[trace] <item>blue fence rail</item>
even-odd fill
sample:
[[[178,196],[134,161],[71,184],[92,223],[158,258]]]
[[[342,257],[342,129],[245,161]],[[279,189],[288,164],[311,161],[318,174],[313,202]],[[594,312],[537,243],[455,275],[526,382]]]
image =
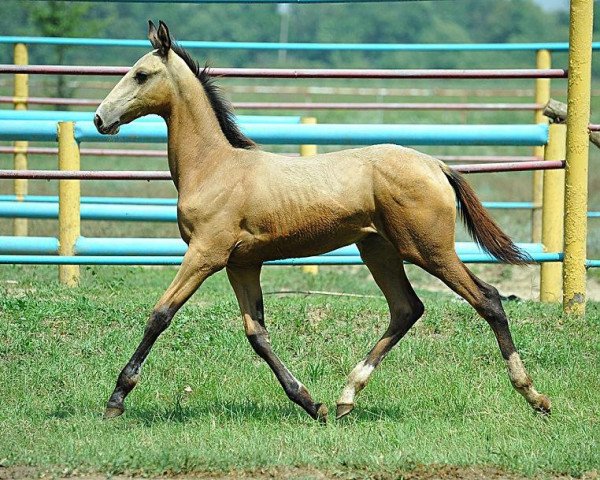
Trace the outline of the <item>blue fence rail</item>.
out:
[[[94,112],[71,111],[41,110],[22,110],[0,109],[0,121],[6,120],[15,121],[49,121],[56,122],[60,121],[93,122]],[[236,115],[236,121],[241,124],[300,124],[302,117],[297,115]],[[137,119],[136,122],[165,122],[159,115],[149,115]]]
[[[140,238],[80,237],[75,244],[75,256],[183,256],[187,250],[187,246],[180,238]],[[23,254],[58,255],[58,239],[53,237],[24,237],[0,236],[0,254]],[[481,255],[485,253],[475,242],[456,242],[455,247],[458,255]],[[355,244],[323,253],[324,256],[343,257],[359,257],[359,252]],[[519,243],[518,246],[530,253],[544,253],[543,245],[536,243]]]
[[[184,257],[178,256],[93,256],[65,256],[43,255],[0,255],[0,264],[59,265],[121,265],[154,266],[179,265]],[[280,265],[284,266],[299,265],[363,265],[362,260],[358,257],[315,256],[311,257],[267,261],[264,265]],[[488,254],[467,254],[459,256],[463,263],[499,263],[497,259]],[[531,255],[533,262],[537,263],[554,262],[562,262],[564,255],[559,252],[549,252],[547,253],[539,253]],[[596,261],[588,261],[587,267],[600,266],[595,264]]]
[[[146,4],[153,3],[186,3],[209,4],[211,3],[220,4],[230,3],[235,4],[270,4],[281,3],[281,0],[104,0],[113,3],[142,3]],[[309,4],[330,3],[367,3],[390,2],[390,0],[290,0],[285,3],[305,3]],[[394,0],[392,1],[407,2],[429,1],[427,0]],[[96,2],[99,0],[78,0],[81,1]]]
[[[58,239],[53,237],[0,237],[0,264],[77,264],[100,265],[175,265],[180,263],[187,249],[187,245],[179,239],[135,238],[90,238],[80,237],[75,244],[75,256],[58,256]],[[316,256],[268,261],[267,265],[359,265],[363,263],[355,245],[350,245]],[[498,263],[497,259],[481,249],[478,245],[472,242],[457,242],[455,247],[460,259],[466,263]],[[542,244],[526,243],[517,245],[530,254],[534,262],[553,262],[562,261],[562,252],[544,252]]]
[[[543,49],[558,52],[568,52],[568,42],[493,43],[471,44],[467,43],[433,44],[411,44],[367,43],[363,44],[341,43],[293,43],[259,42],[203,41],[183,41],[178,42],[186,49],[234,49],[272,51],[284,50],[293,51],[354,51],[401,52],[478,51],[482,52],[497,51],[535,51]],[[128,47],[149,48],[149,42],[145,39],[113,39],[91,38],[47,37],[15,36],[0,36],[0,44],[10,44],[23,43],[29,45],[53,45],[111,47]],[[591,44],[593,50],[600,50],[600,42],[595,42]]]
[[[85,204],[106,204],[129,205],[161,205],[168,206],[177,204],[177,198],[123,197],[113,197],[104,196],[100,197],[81,197],[80,203]],[[28,195],[19,200],[15,195],[0,195],[0,202],[38,203],[55,203],[59,201],[58,196],[46,195]],[[529,209],[533,208],[533,202],[502,202],[491,201],[487,202],[483,202],[484,206],[489,209]],[[600,212],[590,212],[590,217],[600,214]]]
[[[110,221],[139,221],[172,222],[177,222],[176,199],[170,199],[108,197],[96,197],[92,199],[84,197],[81,199],[80,214],[81,220]],[[45,197],[45,199],[30,200],[26,198],[22,201],[17,201],[15,196],[0,196],[0,218],[58,219],[58,197]],[[532,202],[483,202],[484,207],[492,209],[530,209],[534,206]]]
[[[490,145],[533,146],[546,145],[548,138],[548,126],[543,124],[531,125],[423,125],[388,124],[377,125],[369,124],[289,124],[256,124],[248,123],[240,125],[243,133],[258,143],[265,144],[368,145],[386,143],[392,143],[410,145]],[[166,126],[157,122],[136,122],[121,127],[119,134],[110,136],[99,134],[92,122],[76,122],[75,129],[76,139],[80,142],[141,142],[145,143],[166,142],[167,138]],[[0,120],[0,140],[56,141],[56,122],[47,120]]]
[[[81,197],[81,220],[168,221],[176,221],[176,198],[116,197]],[[19,201],[15,195],[0,195],[0,218],[56,219],[58,214],[58,196],[42,196],[28,195]],[[531,210],[534,206],[533,202],[497,201],[483,201],[483,206],[488,209]],[[600,218],[600,211],[591,211],[586,215],[590,218]],[[142,208],[147,208],[146,213]]]

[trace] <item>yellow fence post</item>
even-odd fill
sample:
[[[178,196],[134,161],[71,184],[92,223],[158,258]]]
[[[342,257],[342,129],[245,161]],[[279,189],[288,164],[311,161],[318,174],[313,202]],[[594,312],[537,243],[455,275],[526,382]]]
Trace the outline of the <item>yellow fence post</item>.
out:
[[[567,313],[581,315],[585,314],[586,296],[586,266],[587,205],[588,175],[588,155],[589,151],[588,126],[590,115],[592,34],[593,16],[593,0],[570,0],[570,18],[568,76],[568,101],[565,194],[565,220],[563,282],[563,310]]]
[[[29,88],[28,84],[29,78],[28,74],[15,74],[14,79],[14,99],[13,101],[15,110],[26,110],[29,92]],[[15,147],[14,162],[14,170],[20,170],[27,169],[27,157],[28,141],[17,141],[13,143]],[[14,65],[28,65],[28,53],[26,45],[17,42],[14,47]],[[15,179],[14,186],[16,201],[23,201],[28,192],[28,181],[25,179]],[[15,236],[28,236],[28,220],[25,218],[15,218],[13,225],[13,232]]]
[[[300,156],[311,156],[317,154],[317,145],[300,145]],[[303,267],[303,272],[315,275],[318,274],[319,269],[317,265],[307,265]],[[316,124],[318,120],[314,117],[304,117],[300,120],[302,124]]]
[[[532,242],[539,243],[542,238],[542,212],[543,190],[543,178],[545,178],[543,172],[538,170],[533,172],[533,198],[532,221]],[[536,124],[544,123],[548,124],[548,119],[543,113],[544,107],[550,99],[550,79],[546,78],[538,78],[535,82],[535,103],[542,106],[535,110],[534,120]],[[551,53],[547,50],[543,49],[536,52],[536,69],[551,69]],[[534,156],[540,158],[544,157],[544,146],[535,146],[533,152]]]
[[[546,252],[563,252],[564,206],[564,183],[565,173],[563,169],[558,170],[544,170],[543,176],[542,242]],[[562,298],[562,264],[558,262],[547,262],[541,264],[540,287],[540,302],[560,302]],[[551,124],[549,128],[549,140],[545,150],[545,160],[564,160],[566,152],[566,124]]]
[[[59,255],[70,256],[75,255],[75,244],[80,235],[80,180],[59,180]],[[80,170],[80,156],[79,147],[74,136],[74,122],[58,122],[58,158],[60,170]],[[72,287],[79,285],[79,265],[59,265],[59,282]]]
[[[300,156],[311,156],[317,154],[317,145],[300,145]],[[318,120],[314,117],[301,117],[301,124],[316,124]]]

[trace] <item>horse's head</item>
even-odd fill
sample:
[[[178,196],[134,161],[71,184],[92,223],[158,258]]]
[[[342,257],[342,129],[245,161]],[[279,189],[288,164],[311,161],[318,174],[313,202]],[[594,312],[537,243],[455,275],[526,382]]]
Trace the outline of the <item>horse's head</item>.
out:
[[[173,86],[169,70],[169,63],[174,56],[171,50],[171,39],[167,26],[160,20],[158,30],[150,20],[148,37],[155,50],[145,55],[136,62],[130,70],[117,84],[100,105],[96,111],[94,122],[97,129],[101,134],[116,134],[120,126],[147,114],[156,114],[166,117],[168,113]]]

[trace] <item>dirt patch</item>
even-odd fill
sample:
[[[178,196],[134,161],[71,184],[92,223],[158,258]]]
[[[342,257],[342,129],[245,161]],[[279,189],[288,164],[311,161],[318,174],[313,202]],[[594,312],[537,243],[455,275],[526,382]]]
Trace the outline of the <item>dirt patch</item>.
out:
[[[32,288],[23,288],[19,286],[19,282],[16,280],[5,280],[2,285],[7,296],[9,296],[12,298],[26,298],[35,295],[38,289]]]
[[[541,478],[555,480],[567,480],[575,478],[565,474],[552,474],[546,473],[529,477],[518,473],[511,472],[494,467],[485,467],[477,466],[469,467],[445,465],[419,466],[409,470],[384,471],[380,472],[356,469],[319,470],[311,467],[276,467],[252,470],[233,470],[226,472],[193,472],[184,474],[140,475],[116,475],[97,473],[90,473],[80,474],[75,471],[69,474],[65,471],[39,470],[32,467],[14,467],[0,468],[0,480],[6,480],[50,478],[60,480],[129,480],[147,478],[158,480],[269,480],[274,479],[297,480],[360,480],[364,479],[381,480],[478,480],[493,479],[520,480]],[[588,472],[577,478],[584,480],[600,480],[600,474],[596,471]]]

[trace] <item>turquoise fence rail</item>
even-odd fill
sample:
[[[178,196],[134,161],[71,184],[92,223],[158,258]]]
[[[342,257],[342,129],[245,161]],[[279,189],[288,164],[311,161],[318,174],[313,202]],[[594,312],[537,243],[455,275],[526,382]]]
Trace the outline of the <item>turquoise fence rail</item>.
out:
[[[183,256],[187,250],[187,246],[180,238],[116,238],[104,237],[96,238],[80,237],[75,244],[75,256]],[[58,255],[58,239],[53,237],[26,237],[0,236],[0,254],[39,254]],[[475,242],[456,242],[455,247],[458,254],[463,255],[486,254]],[[355,244],[323,253],[324,256],[345,257],[359,256],[359,252]],[[530,253],[543,253],[543,245],[536,243],[519,243],[518,246]]]
[[[75,244],[75,256],[58,256],[58,239],[51,237],[0,237],[0,264],[76,264],[99,265],[175,265],[180,263],[187,249],[187,245],[180,239],[127,238],[90,238],[80,237]],[[268,261],[267,265],[361,265],[362,261],[355,245],[350,245],[316,256]],[[465,263],[495,263],[499,261],[484,251],[474,242],[456,242],[456,252]],[[533,262],[553,262],[562,260],[562,252],[544,252],[542,244],[517,244],[531,255]]]
[[[189,49],[224,49],[309,51],[350,51],[405,52],[474,51],[535,51],[544,49],[559,52],[568,52],[568,42],[493,43],[470,44],[466,43],[432,44],[410,44],[370,43],[361,44],[343,43],[312,43],[242,42],[218,41],[183,41],[179,42],[182,47]],[[17,36],[0,36],[0,44],[8,44],[23,43],[29,45],[56,45],[79,46],[114,47],[128,47],[149,48],[148,39],[113,39],[91,38],[47,37]],[[593,50],[600,50],[600,42],[595,42],[591,45]]]
[[[49,111],[41,110],[22,110],[0,109],[0,121],[5,120],[18,121],[57,121],[93,122],[94,112],[70,111],[59,111],[53,110]],[[300,124],[302,117],[297,115],[237,115],[236,120],[241,124],[248,124],[252,123],[267,124],[273,123],[282,124]],[[137,119],[136,122],[163,122],[164,120],[159,115],[149,115]]]
[[[184,257],[180,256],[75,256],[41,255],[0,255],[0,264],[26,264],[37,265],[42,264],[53,265],[179,265]],[[311,257],[276,260],[265,262],[266,265],[362,265],[363,263],[360,257],[334,256],[317,256]],[[563,252],[532,253],[531,258],[533,263],[562,262]],[[467,254],[459,256],[463,263],[500,263],[496,258],[488,254]],[[590,262],[589,267],[597,266]]]
[[[121,197],[97,197],[93,199],[81,198],[80,215],[81,220],[100,221],[136,221],[177,222],[176,199],[136,198],[129,199]],[[49,201],[31,201],[26,198],[22,201],[17,201],[14,196],[0,197],[0,218],[58,219],[58,198],[46,197]],[[533,205],[531,202],[482,202],[486,208],[497,209],[531,209]],[[12,201],[4,198],[13,197]]]
[[[154,3],[164,3],[171,4],[184,3],[207,4],[213,3],[218,4],[232,3],[235,4],[270,4],[281,3],[281,0],[103,0],[113,3],[141,3],[145,4]],[[401,2],[410,2],[429,1],[427,0],[292,0],[285,3],[304,3],[308,4],[331,3],[372,3],[396,1]],[[97,2],[100,0],[81,0],[80,1]]]
[[[80,204],[96,204],[123,205],[147,205],[174,206],[178,203],[176,198],[160,198],[138,197],[81,197]],[[30,195],[24,196],[22,200],[18,200],[15,195],[0,195],[0,212],[2,212],[2,202],[19,202],[20,204],[37,203],[58,203],[58,196],[36,195]],[[519,202],[507,201],[503,202],[497,201],[482,202],[484,206],[489,209],[529,209],[533,208],[533,202]],[[591,217],[600,216],[600,212],[589,212],[587,216]]]
[[[361,124],[305,124],[291,125],[269,124],[241,124],[241,130],[249,137],[260,144],[307,144],[330,145],[368,145],[384,143],[392,143],[408,145],[499,145],[537,146],[546,144],[548,137],[548,125],[534,125],[425,125],[385,124],[381,125]],[[165,142],[167,138],[166,126],[157,122],[136,122],[121,127],[119,134],[110,136],[99,134],[92,122],[77,122],[75,126],[75,138],[81,142]],[[56,121],[0,120],[0,140],[56,141]]]

